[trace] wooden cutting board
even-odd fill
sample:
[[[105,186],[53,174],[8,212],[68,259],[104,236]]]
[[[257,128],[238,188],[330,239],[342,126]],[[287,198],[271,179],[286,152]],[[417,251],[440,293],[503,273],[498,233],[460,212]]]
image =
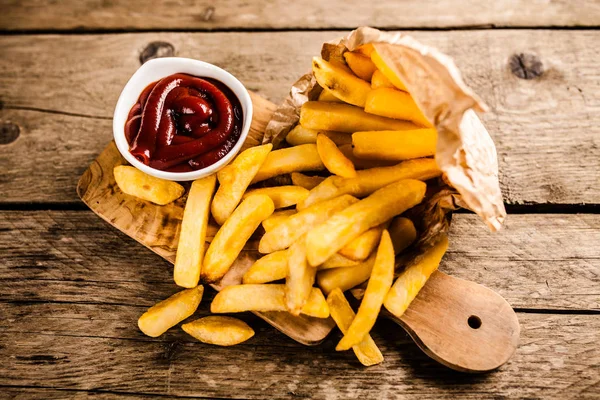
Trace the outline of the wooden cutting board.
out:
[[[519,326],[516,315],[508,303],[496,293],[478,284],[451,277],[438,271],[433,275],[402,317],[398,319],[387,313],[382,314],[397,321],[429,356],[454,369],[467,372],[483,372],[495,369],[506,362],[515,351],[519,336]],[[127,163],[112,141],[83,174],[76,188],[80,197],[98,216],[173,264],[175,258],[185,198],[180,199],[168,205],[160,206],[127,195],[120,191],[114,179],[113,167]],[[321,343],[335,326],[331,319],[321,319],[304,316],[296,317],[284,312],[263,312],[257,314],[267,322],[301,344],[314,345]],[[264,130],[275,109],[275,105],[260,97],[251,93],[254,109],[253,119],[245,148],[261,143]],[[251,240],[232,268],[218,285],[212,286],[218,290],[224,286],[241,282],[241,276],[259,256],[256,251],[256,242]],[[207,241],[211,240],[217,230],[217,225],[210,225],[207,234]]]

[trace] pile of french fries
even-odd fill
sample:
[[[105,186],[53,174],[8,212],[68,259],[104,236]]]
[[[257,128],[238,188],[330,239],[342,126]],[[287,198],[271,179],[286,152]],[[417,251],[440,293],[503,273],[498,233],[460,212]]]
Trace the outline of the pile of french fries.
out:
[[[319,318],[333,318],[343,334],[336,350],[353,350],[362,365],[375,365],[384,360],[370,334],[382,306],[397,317],[401,316],[438,266],[448,246],[446,235],[440,235],[433,246],[401,271],[394,282],[396,257],[410,246],[419,236],[414,223],[402,214],[422,202],[426,195],[426,181],[442,176],[434,158],[437,134],[402,83],[371,45],[365,45],[336,59],[313,58],[313,73],[322,90],[317,101],[309,101],[302,106],[299,124],[286,136],[288,147],[274,150],[270,143],[247,149],[216,174],[192,182],[185,207],[174,269],[174,283],[186,289],[155,305],[140,317],[138,327],[149,336],[158,336],[193,314],[202,298],[203,288],[200,283],[218,283],[229,270],[251,237],[263,232],[257,250],[264,255],[245,272],[241,284],[226,287],[216,295],[209,308],[215,314],[254,311],[276,311]],[[176,183],[149,177],[132,167],[115,167],[115,180],[124,192],[161,205],[182,196],[183,188]],[[183,330],[203,342],[221,345],[233,345],[249,339],[255,332],[243,322],[232,317],[210,316],[182,325]],[[366,282],[366,289],[356,314],[345,297],[344,292]],[[211,216],[220,227],[211,243],[205,246],[207,226]],[[272,178],[290,173],[292,185],[278,186],[264,185]]]

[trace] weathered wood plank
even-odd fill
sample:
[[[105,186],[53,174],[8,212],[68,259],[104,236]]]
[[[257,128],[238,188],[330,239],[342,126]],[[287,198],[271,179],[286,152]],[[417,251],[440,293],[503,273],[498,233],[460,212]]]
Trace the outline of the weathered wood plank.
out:
[[[18,212],[2,211],[0,215],[0,251],[4,258],[0,266],[0,301],[16,301],[94,303],[114,305],[148,306],[178,290],[172,282],[171,265],[121,233],[113,229],[90,212],[62,211]],[[450,235],[451,247],[440,269],[452,275],[480,283],[498,292],[517,308],[580,310],[600,310],[600,298],[598,294],[600,273],[600,215],[511,215],[505,229],[496,234],[490,233],[475,215],[456,214]]]
[[[384,364],[367,369],[359,366],[350,352],[335,352],[334,347],[340,336],[336,331],[322,346],[307,348],[291,342],[289,346],[269,345],[274,336],[283,335],[275,331],[260,332],[248,342],[231,348],[218,348],[191,341],[179,328],[157,340],[140,340],[107,338],[90,335],[70,336],[52,332],[32,333],[12,330],[9,324],[0,328],[1,349],[0,385],[61,388],[118,392],[207,397],[256,398],[282,398],[305,397],[318,399],[379,398],[404,398],[414,396],[427,399],[457,397],[475,399],[492,397],[547,398],[593,398],[597,393],[599,379],[600,354],[597,343],[600,338],[600,317],[589,315],[519,314],[522,328],[521,344],[513,359],[498,371],[487,375],[470,375],[453,373],[428,358],[392,322],[383,320],[377,323],[373,336],[385,357]]]
[[[421,27],[434,28],[446,28],[484,26],[506,27],[515,26],[539,27],[552,26],[600,26],[600,6],[593,0],[578,1],[576,6],[567,1],[535,2],[524,0],[479,1],[469,0],[460,2],[427,0],[423,1],[395,1],[391,0],[371,2],[333,0],[326,3],[307,0],[288,2],[281,0],[271,0],[265,3],[235,0],[222,4],[214,1],[202,0],[169,2],[161,1],[146,2],[119,0],[110,2],[95,0],[82,2],[75,0],[55,2],[47,0],[12,0],[4,3],[3,12],[0,16],[0,27],[5,30],[133,30],[156,29],[195,30],[228,29],[350,28],[355,26],[368,25],[392,29]]]
[[[153,399],[164,399],[164,397],[159,395],[149,395],[134,393],[119,393],[108,391],[96,390],[92,391],[68,389],[60,389],[36,387],[38,388],[26,387],[0,386],[2,392],[8,399],[15,400],[53,400],[68,399],[72,400],[89,399],[99,400],[140,399],[146,400]]]
[[[0,182],[1,202],[77,202],[75,187],[79,175],[110,140],[112,133],[110,118],[120,90],[139,64],[139,54],[151,41],[166,41],[174,46],[176,55],[202,59],[227,68],[244,82],[248,88],[277,103],[281,101],[293,81],[308,69],[311,57],[317,53],[323,41],[341,36],[341,32],[265,32],[261,33],[157,33],[110,35],[37,35],[0,37],[3,55],[0,61],[0,100],[5,107],[0,112],[0,123],[20,127],[20,135],[14,142],[0,146],[0,163],[4,167]],[[467,80],[492,108],[483,118],[496,142],[499,156],[501,184],[507,203],[525,203],[600,204],[600,175],[588,172],[600,170],[600,91],[597,86],[600,80],[594,48],[600,36],[600,31],[490,30],[486,31],[413,32],[417,38],[453,56]],[[510,71],[511,56],[521,53],[534,54],[543,65],[544,74],[534,79],[520,79]],[[513,68],[520,63],[513,59]]]

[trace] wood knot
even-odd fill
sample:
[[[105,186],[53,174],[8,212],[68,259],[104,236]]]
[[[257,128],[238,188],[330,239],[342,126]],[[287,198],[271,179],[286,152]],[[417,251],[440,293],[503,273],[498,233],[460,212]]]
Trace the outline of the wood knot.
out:
[[[140,54],[139,60],[142,65],[149,60],[157,58],[168,57],[172,57],[175,53],[175,49],[173,45],[167,42],[160,41],[156,41],[148,44],[143,50]]]
[[[201,19],[206,22],[210,21],[212,18],[215,12],[215,7],[211,6],[207,6],[203,11],[201,15]]]
[[[20,133],[20,129],[18,125],[8,122],[1,124],[0,129],[0,145],[9,144],[13,142],[19,137]]]
[[[511,56],[509,62],[509,66],[513,74],[519,78],[528,80],[536,78],[540,76],[544,73],[543,65],[540,59],[536,56],[532,54],[528,53],[522,53]]]

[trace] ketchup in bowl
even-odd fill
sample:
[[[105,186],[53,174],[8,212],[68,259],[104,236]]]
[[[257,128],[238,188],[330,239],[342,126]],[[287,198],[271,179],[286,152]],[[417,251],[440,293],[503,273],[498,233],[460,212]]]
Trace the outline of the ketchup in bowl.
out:
[[[147,86],[129,112],[125,126],[125,134],[131,154],[142,163],[156,169],[171,172],[188,172],[204,168],[215,163],[226,155],[235,145],[241,134],[243,121],[243,113],[240,101],[226,85],[214,79],[197,77],[181,73],[168,76]]]

